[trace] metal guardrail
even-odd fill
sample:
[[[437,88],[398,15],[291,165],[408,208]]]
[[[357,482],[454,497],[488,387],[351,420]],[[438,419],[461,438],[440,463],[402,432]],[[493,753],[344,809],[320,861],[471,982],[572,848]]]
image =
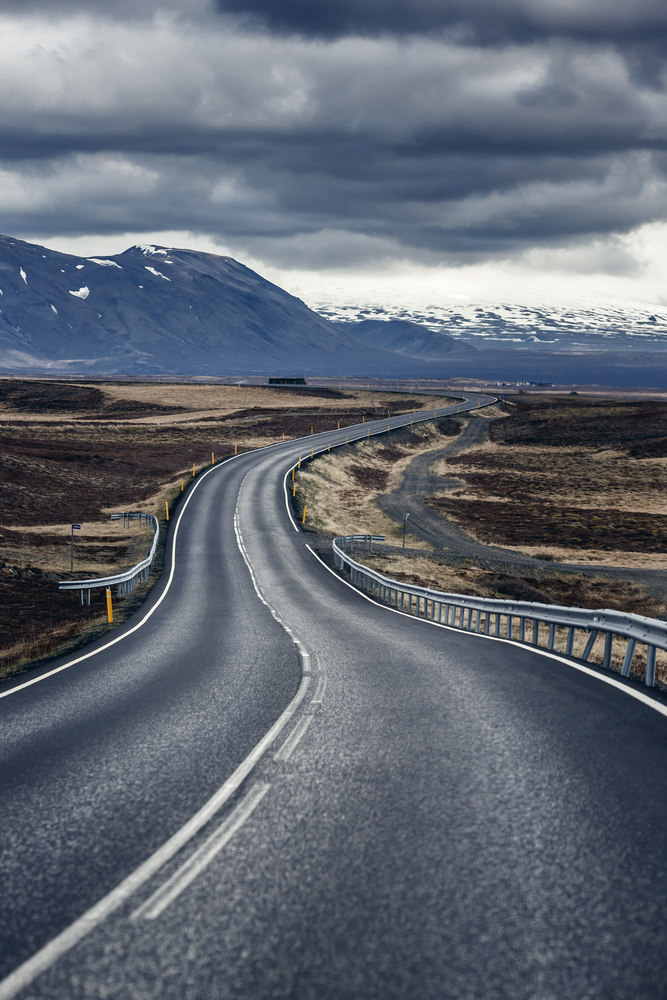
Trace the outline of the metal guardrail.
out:
[[[590,610],[529,602],[497,600],[436,591],[393,580],[351,558],[347,550],[354,551],[354,541],[372,536],[340,536],[333,540],[334,562],[340,570],[349,571],[353,583],[390,605],[411,614],[466,631],[501,637],[505,617],[505,637],[538,648],[540,624],[548,625],[547,650],[554,651],[557,627],[568,628],[564,655],[573,657],[576,630],[581,630],[589,633],[580,661],[588,661],[598,636],[604,634],[603,668],[611,669],[613,637],[627,640],[621,673],[625,677],[629,677],[638,642],[647,646],[645,684],[651,687],[655,685],[656,649],[667,650],[667,622],[638,615],[609,610]],[[532,622],[532,636],[527,637],[527,622]],[[373,536],[374,540],[384,540],[378,536]]]
[[[117,593],[119,597],[134,590],[138,582],[144,582],[148,577],[155,557],[159,536],[159,523],[157,517],[141,512],[127,512],[110,515],[113,520],[123,519],[123,526],[129,525],[131,519],[139,519],[140,525],[143,518],[148,525],[149,520],[153,523],[154,535],[148,557],[122,573],[104,578],[60,582],[58,590],[80,590],[80,603],[84,605],[84,593],[87,593],[87,604],[90,605],[90,590],[102,587],[117,586]]]

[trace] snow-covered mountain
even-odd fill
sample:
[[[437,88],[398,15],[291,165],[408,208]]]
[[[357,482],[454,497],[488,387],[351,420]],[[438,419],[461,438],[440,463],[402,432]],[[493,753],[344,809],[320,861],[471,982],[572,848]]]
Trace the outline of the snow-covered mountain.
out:
[[[363,375],[541,381],[568,384],[631,385],[657,387],[667,386],[667,323],[663,315],[615,315],[563,309],[559,312],[520,306],[472,306],[434,311],[328,306],[324,315],[228,256],[140,244],[114,256],[80,258],[7,237],[0,237],[0,371],[61,373],[234,375],[238,374]]]
[[[0,369],[7,371],[47,371],[146,374],[190,373],[204,375],[244,373],[401,373],[405,366],[403,359],[377,348],[370,348],[313,311],[301,301],[228,256],[140,244],[112,257],[79,258],[7,237],[0,237]]]
[[[431,306],[427,309],[353,304],[322,304],[318,309],[320,314],[352,331],[358,324],[381,321],[406,321],[428,327],[433,332],[439,331],[460,342],[487,349],[522,349],[555,351],[608,350],[633,351],[667,351],[667,311],[640,304],[601,302],[585,305],[546,303],[542,305],[473,303],[462,306]]]

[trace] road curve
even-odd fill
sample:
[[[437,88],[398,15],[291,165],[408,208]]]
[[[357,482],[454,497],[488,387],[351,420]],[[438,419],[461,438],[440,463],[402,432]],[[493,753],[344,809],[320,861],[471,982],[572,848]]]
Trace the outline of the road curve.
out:
[[[0,778],[3,836],[0,997],[235,998],[475,998],[640,1000],[665,996],[667,719],[652,708],[548,655],[415,620],[376,605],[338,579],[312,554],[287,509],[284,477],[305,444],[301,440],[240,456],[200,477],[170,535],[166,571],[141,612],[123,628],[124,637],[50,676],[0,691],[3,727]],[[314,449],[367,435],[366,426],[308,437]],[[371,433],[386,430],[387,420],[371,424]],[[198,826],[191,821],[214,798]]]

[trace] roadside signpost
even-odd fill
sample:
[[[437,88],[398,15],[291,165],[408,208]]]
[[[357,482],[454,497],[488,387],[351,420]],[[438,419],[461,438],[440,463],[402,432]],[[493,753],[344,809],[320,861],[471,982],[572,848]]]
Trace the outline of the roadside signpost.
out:
[[[71,527],[71,572],[73,572],[73,551],[74,551],[73,547],[74,531],[77,530],[81,530],[81,524],[72,524]]]

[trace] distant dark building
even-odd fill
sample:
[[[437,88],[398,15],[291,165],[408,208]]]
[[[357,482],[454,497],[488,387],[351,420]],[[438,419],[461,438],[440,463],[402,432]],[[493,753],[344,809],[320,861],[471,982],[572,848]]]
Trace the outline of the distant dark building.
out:
[[[301,377],[270,377],[268,381],[268,385],[307,385],[305,378]]]

